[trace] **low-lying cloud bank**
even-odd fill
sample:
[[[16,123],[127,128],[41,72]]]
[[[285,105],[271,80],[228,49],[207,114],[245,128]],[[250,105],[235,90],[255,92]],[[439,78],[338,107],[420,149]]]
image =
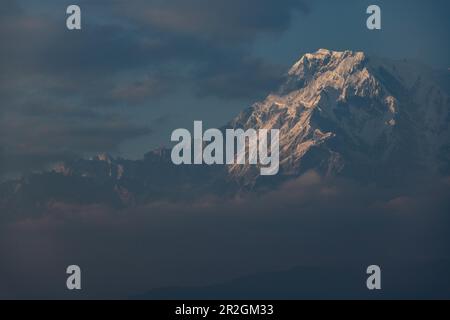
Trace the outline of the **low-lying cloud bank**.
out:
[[[364,278],[366,267],[371,264],[385,265],[387,275],[391,267],[398,269],[449,261],[450,227],[450,180],[446,179],[395,190],[361,186],[345,180],[325,181],[312,171],[274,191],[259,195],[248,194],[239,198],[229,199],[206,197],[187,203],[156,202],[148,205],[120,210],[98,205],[80,207],[58,203],[52,205],[43,216],[30,215],[3,222],[0,226],[0,298],[55,298],[129,297],[160,287],[177,287],[204,286],[262,272],[284,270],[297,266],[361,273]],[[82,290],[79,294],[65,290],[65,268],[71,264],[78,264],[82,269]],[[320,298],[322,292],[310,283],[309,290]],[[386,293],[396,289],[385,283]],[[404,279],[413,286],[415,279]],[[323,283],[317,283],[317,288],[326,288]],[[323,292],[324,297],[331,294]]]

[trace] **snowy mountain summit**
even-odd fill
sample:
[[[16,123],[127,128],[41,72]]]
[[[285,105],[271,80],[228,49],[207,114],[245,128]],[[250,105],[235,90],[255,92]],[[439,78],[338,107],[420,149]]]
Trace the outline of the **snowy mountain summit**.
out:
[[[280,173],[284,178],[298,175],[310,169],[315,169],[326,175],[342,174],[367,180],[384,175],[397,176],[406,174],[410,171],[425,170],[435,172],[449,169],[449,122],[450,98],[433,77],[433,70],[407,61],[397,62],[372,58],[361,52],[344,51],[340,52],[321,49],[316,52],[303,55],[289,70],[284,82],[279,89],[241,114],[230,123],[231,127],[250,128],[280,128]],[[229,168],[230,174],[245,184],[252,184],[259,178],[254,167],[236,165]]]

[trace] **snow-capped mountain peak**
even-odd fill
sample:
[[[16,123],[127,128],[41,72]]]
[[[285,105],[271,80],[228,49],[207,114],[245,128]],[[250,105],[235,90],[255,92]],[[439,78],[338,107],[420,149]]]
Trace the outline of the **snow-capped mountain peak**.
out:
[[[364,170],[374,172],[401,158],[409,164],[438,168],[439,164],[435,161],[443,146],[441,142],[448,142],[448,120],[443,122],[449,116],[449,98],[414,63],[400,63],[368,57],[364,52],[345,51],[341,52],[321,49],[316,52],[303,55],[289,70],[285,81],[279,89],[232,121],[230,125],[234,127],[251,128],[280,129],[280,154],[281,172],[285,175],[297,175],[311,168],[323,170],[326,174],[337,173],[345,171],[352,174]],[[229,169],[231,174],[245,183],[252,184],[258,179],[257,172],[253,167],[233,165]],[[439,124],[440,134],[432,133],[430,123]],[[412,80],[412,76],[416,76],[416,81]]]

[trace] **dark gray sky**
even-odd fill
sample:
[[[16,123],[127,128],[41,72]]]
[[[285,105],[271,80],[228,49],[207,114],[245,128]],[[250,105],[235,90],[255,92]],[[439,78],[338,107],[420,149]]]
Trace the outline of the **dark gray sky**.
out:
[[[7,0],[2,3],[0,18],[0,66],[2,71],[0,77],[0,147],[2,175],[45,166],[55,161],[76,155],[86,156],[103,151],[136,159],[154,147],[169,144],[170,131],[180,127],[192,127],[192,120],[203,120],[207,126],[219,126],[275,88],[281,75],[303,54],[320,48],[362,50],[369,54],[398,59],[412,59],[426,63],[436,68],[449,69],[450,49],[448,41],[450,3],[443,0],[426,1],[422,0],[373,1],[357,0],[334,1],[218,0],[125,1],[115,0],[41,1]],[[66,7],[70,4],[79,4],[82,10],[82,31],[68,31],[65,26]],[[382,10],[382,31],[369,31],[366,27],[366,9],[369,4],[379,4]]]

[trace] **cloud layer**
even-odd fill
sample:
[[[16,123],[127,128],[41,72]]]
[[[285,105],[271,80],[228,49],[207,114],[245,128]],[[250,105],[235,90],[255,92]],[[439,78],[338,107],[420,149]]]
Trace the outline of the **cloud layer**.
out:
[[[449,181],[436,181],[399,190],[380,190],[373,187],[365,187],[350,181],[325,181],[312,172],[263,195],[248,195],[228,200],[206,197],[187,203],[156,202],[143,207],[117,210],[98,205],[78,207],[55,202],[44,215],[36,216],[31,213],[2,223],[0,227],[0,272],[6,281],[1,281],[0,297],[78,297],[65,290],[65,266],[78,263],[84,270],[84,289],[81,297],[128,297],[157,287],[210,285],[249,274],[278,270],[286,270],[295,266],[303,266],[334,270],[363,270],[367,265],[375,263],[386,266],[386,272],[390,275],[388,265],[399,269],[409,264],[411,268],[424,264],[432,265],[449,259]],[[386,295],[398,289],[385,283]],[[418,279],[404,279],[414,286]],[[323,283],[318,283],[316,288],[327,288]]]

